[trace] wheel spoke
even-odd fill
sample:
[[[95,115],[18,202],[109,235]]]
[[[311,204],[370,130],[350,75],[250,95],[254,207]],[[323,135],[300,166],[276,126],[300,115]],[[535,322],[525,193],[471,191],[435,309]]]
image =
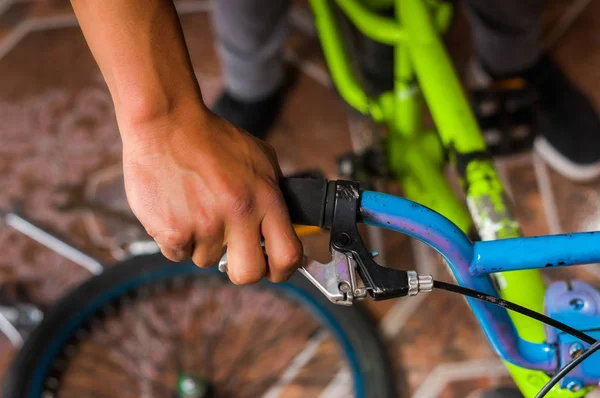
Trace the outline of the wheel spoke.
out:
[[[277,398],[284,390],[296,377],[300,371],[317,353],[319,347],[325,338],[327,334],[325,331],[320,331],[310,339],[300,353],[294,357],[290,364],[282,373],[279,379],[263,396],[265,398]]]
[[[222,319],[217,333],[211,333],[211,344],[207,345],[205,360],[206,360],[206,367],[212,372],[206,374],[214,374],[214,353],[218,346],[219,348],[223,340],[223,336],[229,331],[230,322],[236,309],[240,308],[241,300],[241,293],[239,289],[228,289],[227,292],[231,291],[234,292],[233,305],[227,308],[220,308],[220,313],[225,315],[220,318]]]
[[[285,328],[273,328],[268,338],[262,340],[260,346],[259,344],[255,344],[249,349],[245,351],[244,355],[235,362],[234,369],[231,373],[231,376],[236,375],[237,382],[234,386],[240,386],[242,383],[243,377],[239,377],[240,369],[245,369],[248,371],[250,365],[256,363],[259,357],[272,352],[277,355],[281,355],[279,348],[280,344],[290,337],[289,332],[298,330],[298,324],[291,322],[287,322]],[[314,325],[312,330],[307,333],[307,336],[314,335],[319,327],[318,325]],[[272,369],[272,371],[277,371],[277,369]]]

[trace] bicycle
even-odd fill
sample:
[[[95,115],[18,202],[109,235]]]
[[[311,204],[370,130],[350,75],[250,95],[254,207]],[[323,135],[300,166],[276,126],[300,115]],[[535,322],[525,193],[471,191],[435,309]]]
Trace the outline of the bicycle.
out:
[[[501,182],[493,166],[476,120],[440,39],[449,26],[452,14],[452,4],[430,0],[367,1],[335,0],[336,7],[361,32],[376,41],[392,46],[395,57],[393,90],[371,96],[362,88],[343,44],[344,40],[333,3],[328,0],[310,0],[324,54],[338,92],[351,107],[387,126],[388,135],[385,139],[385,165],[403,187],[409,202],[369,193],[362,194],[362,219],[374,225],[394,228],[430,243],[449,259],[460,284],[473,286],[489,295],[497,291],[502,298],[542,314],[545,297],[554,291],[545,289],[539,270],[515,266],[511,273],[501,264],[485,269],[493,274],[493,282],[484,277],[474,278],[464,270],[471,247],[463,234],[476,230],[483,241],[518,238],[521,234],[505,197]],[[567,359],[561,356],[560,363],[542,363],[540,352],[564,352],[570,346],[558,336],[553,336],[555,347],[544,343],[549,337],[542,325],[524,315],[500,309],[491,310],[473,301],[472,305],[493,346],[506,361],[511,374],[525,396],[534,396],[551,378],[549,374]],[[333,234],[332,250],[340,270],[310,262],[302,272],[325,293],[339,303],[347,304],[368,294],[378,300],[405,295],[419,289],[419,278],[413,274],[392,273],[376,265],[359,246],[347,249],[343,241],[337,242]],[[455,244],[465,258],[452,257],[455,253],[431,240],[438,235],[419,235],[421,230],[410,231],[395,223],[400,215],[407,224],[422,228],[426,227],[420,213],[443,226],[439,233],[447,244]],[[36,349],[24,350],[15,363],[22,366],[38,356],[44,345],[42,341],[50,336],[46,325],[56,318],[48,317],[25,344]],[[455,166],[462,180],[467,206],[456,195],[441,171],[448,159]],[[552,391],[553,396],[579,397],[589,392],[590,380],[567,380],[562,389]],[[387,213],[376,205],[380,197],[412,216]],[[352,187],[346,217],[356,217],[359,192]],[[437,130],[426,129],[423,120],[425,102],[431,111]],[[383,17],[374,11],[395,4],[396,18]],[[341,288],[336,279],[319,279],[318,269],[329,271],[329,278],[347,275]],[[561,266],[574,263],[555,254],[547,264]],[[355,263],[365,287],[352,278]],[[500,336],[504,331],[514,344],[504,344]],[[591,340],[586,338],[587,343],[573,353],[581,356]],[[453,224],[431,212],[425,208],[430,208],[448,218]],[[81,289],[97,286],[94,278]],[[80,299],[69,296],[71,302],[80,304]],[[431,281],[426,278],[422,282],[425,289]],[[65,310],[61,316],[67,318],[73,315]],[[476,247],[493,248],[495,243]],[[386,222],[385,213],[394,217]],[[64,301],[57,309],[66,309]],[[357,243],[352,235],[349,243]]]

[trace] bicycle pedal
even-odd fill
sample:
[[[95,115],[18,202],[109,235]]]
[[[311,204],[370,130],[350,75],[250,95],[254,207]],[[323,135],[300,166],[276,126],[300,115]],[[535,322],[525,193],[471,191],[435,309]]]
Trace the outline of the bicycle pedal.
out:
[[[536,108],[537,95],[531,88],[525,86],[514,88],[497,88],[473,90],[471,98],[474,112],[491,155],[507,155],[527,151],[532,149],[536,133]]]

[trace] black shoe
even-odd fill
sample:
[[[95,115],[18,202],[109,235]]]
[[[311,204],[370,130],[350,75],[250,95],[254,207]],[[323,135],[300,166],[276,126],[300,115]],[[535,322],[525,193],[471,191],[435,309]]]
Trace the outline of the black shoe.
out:
[[[510,76],[491,76],[496,81],[520,77],[536,90],[537,98],[537,126],[539,133],[535,140],[534,148],[539,155],[558,173],[572,180],[582,182],[589,181],[600,177],[600,118],[592,103],[570,80],[548,56],[543,56],[533,68]]]
[[[536,139],[535,146],[536,152],[554,169],[559,173],[570,179],[581,182],[593,180],[600,176],[600,118],[592,103],[569,79],[552,60],[545,56],[525,77],[529,83],[536,87],[539,94],[539,111],[538,120],[541,135]]]
[[[212,107],[213,112],[236,126],[246,131],[255,137],[261,139],[265,139],[269,131],[273,126],[276,121],[280,111],[284,95],[282,88],[270,96],[260,100],[251,102],[238,100],[225,91]]]

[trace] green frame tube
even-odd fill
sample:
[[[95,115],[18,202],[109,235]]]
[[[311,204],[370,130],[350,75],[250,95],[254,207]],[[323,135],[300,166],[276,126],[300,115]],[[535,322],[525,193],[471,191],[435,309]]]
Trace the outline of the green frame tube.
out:
[[[389,134],[387,145],[390,169],[402,184],[407,197],[443,214],[467,232],[473,227],[472,218],[447,181],[443,172],[447,153],[455,166],[462,157],[486,152],[486,146],[466,96],[440,37],[450,26],[453,11],[450,3],[433,0],[310,0],[322,48],[335,86],[342,98],[351,106],[360,112],[387,126]],[[374,99],[368,97],[356,78],[333,10],[334,2],[363,35],[395,47],[395,89]],[[520,232],[510,213],[502,185],[491,161],[483,158],[468,162],[465,168],[463,178],[467,199],[475,218],[485,222],[486,217],[500,217],[495,238],[518,236]],[[538,311],[542,310],[545,286],[538,270],[505,273],[496,275],[502,297]],[[508,369],[525,397],[534,396],[549,378],[542,372],[523,369],[507,364]],[[522,339],[541,342],[545,337],[542,325],[518,314],[510,314]],[[556,387],[549,396],[554,398],[581,397],[590,391],[571,392]],[[423,126],[425,103],[435,122],[437,132],[432,132]],[[396,19],[383,17],[374,10],[395,7]]]
[[[385,120],[383,113],[379,104],[372,103],[360,85],[351,67],[350,63],[339,27],[337,25],[334,13],[329,0],[311,0],[310,3],[315,19],[315,24],[327,64],[335,86],[342,98],[351,106],[363,114],[370,114],[374,117],[376,121],[381,122]]]
[[[387,44],[394,45],[401,42],[404,38],[404,33],[399,24],[395,21],[389,18],[383,17],[369,10],[369,8],[359,1],[351,0],[335,0],[338,6],[352,22],[362,33],[376,41]],[[381,6],[379,4],[374,6]]]

